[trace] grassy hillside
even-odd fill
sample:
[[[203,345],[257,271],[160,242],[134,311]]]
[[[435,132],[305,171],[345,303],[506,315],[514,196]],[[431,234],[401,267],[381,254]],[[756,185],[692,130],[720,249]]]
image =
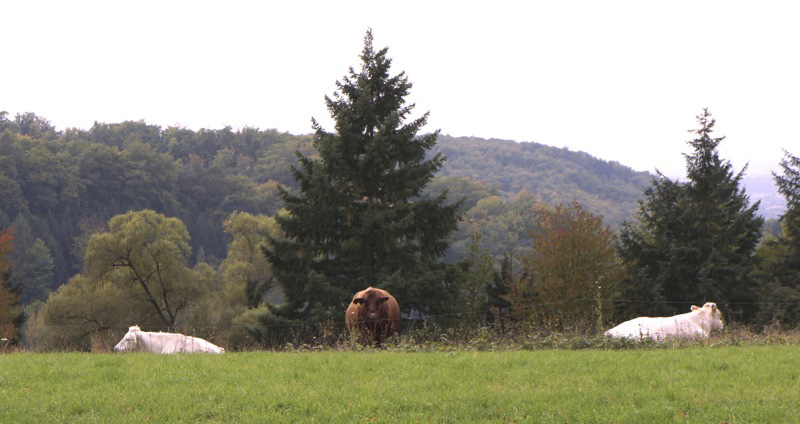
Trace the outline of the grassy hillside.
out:
[[[29,423],[58,422],[273,422],[375,423],[567,422],[796,422],[799,400],[796,346],[750,346],[740,347],[608,351],[598,350],[570,351],[557,350],[489,352],[411,353],[369,352],[263,353],[164,356],[140,354],[0,354],[0,422]]]

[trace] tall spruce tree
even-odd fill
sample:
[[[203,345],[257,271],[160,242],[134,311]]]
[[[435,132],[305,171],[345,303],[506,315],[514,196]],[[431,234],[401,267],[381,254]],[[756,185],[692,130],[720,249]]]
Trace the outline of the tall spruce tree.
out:
[[[715,122],[707,109],[697,118],[701,129],[691,130],[696,137],[688,143],[694,151],[685,155],[688,182],[673,181],[660,174],[645,192],[645,197],[640,203],[638,224],[626,223],[620,231],[619,253],[628,266],[632,284],[627,296],[634,300],[657,301],[637,304],[637,313],[673,313],[688,310],[685,302],[715,301],[745,320],[752,317],[755,290],[751,275],[754,265],[753,254],[760,238],[763,218],[756,215],[758,201],[750,206],[749,197],[740,185],[746,167],[738,173],[734,173],[732,165],[719,157],[718,146],[725,137],[715,138],[711,136]]]
[[[759,309],[757,318],[760,323],[769,324],[777,322],[788,325],[800,325],[800,158],[785,151],[784,156],[780,163],[783,172],[782,175],[773,173],[774,180],[780,192],[786,198],[787,208],[780,220],[781,228],[780,236],[767,236],[767,240],[758,247],[758,255],[761,260],[756,276],[761,282],[759,297],[761,304],[767,306]]]
[[[368,30],[361,56],[361,70],[351,68],[332,97],[325,96],[327,107],[335,122],[335,132],[329,132],[313,119],[315,132],[313,143],[319,157],[298,154],[299,164],[292,171],[301,191],[297,194],[282,191],[281,196],[288,213],[276,217],[285,237],[270,240],[270,248],[263,249],[272,264],[275,277],[285,292],[287,303],[273,312],[287,319],[319,319],[339,315],[354,293],[369,286],[380,286],[394,293],[403,309],[420,308],[437,309],[437,302],[447,295],[440,290],[452,273],[451,268],[437,262],[447,248],[447,238],[456,229],[460,214],[460,203],[448,204],[444,193],[436,197],[424,196],[422,192],[445,159],[439,153],[427,159],[426,154],[435,144],[439,132],[416,136],[427,120],[428,114],[405,123],[414,105],[407,105],[405,99],[412,87],[404,72],[390,77],[391,59],[386,57],[387,49],[374,51],[372,33]]]
[[[795,156],[784,150],[784,158],[779,162],[784,175],[772,174],[780,193],[785,197],[787,203],[787,207],[786,211],[780,220],[782,226],[783,240],[795,255],[793,265],[796,270],[800,273],[800,157]]]

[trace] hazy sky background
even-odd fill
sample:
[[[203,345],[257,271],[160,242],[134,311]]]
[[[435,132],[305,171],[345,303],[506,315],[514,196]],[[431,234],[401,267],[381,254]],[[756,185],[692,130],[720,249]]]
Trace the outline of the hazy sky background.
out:
[[[718,121],[717,135],[726,135],[720,151],[738,170],[749,161],[751,175],[776,170],[784,148],[800,156],[800,2],[792,1],[642,1],[450,2],[418,1],[384,2],[374,1],[284,1],[280,2],[204,1],[10,1],[0,5],[2,50],[0,109],[13,114],[30,111],[46,118],[60,130],[70,127],[90,128],[95,121],[107,123],[141,119],[160,126],[180,125],[191,129],[252,126],[309,134],[313,116],[331,131],[333,127],[323,101],[350,66],[357,66],[366,28],[373,28],[376,47],[389,47],[395,73],[404,70],[413,84],[410,100],[418,105],[413,117],[430,110],[428,132],[439,128],[444,134],[529,141],[581,151],[639,169],[682,177],[689,130],[697,128],[696,117],[707,106]]]

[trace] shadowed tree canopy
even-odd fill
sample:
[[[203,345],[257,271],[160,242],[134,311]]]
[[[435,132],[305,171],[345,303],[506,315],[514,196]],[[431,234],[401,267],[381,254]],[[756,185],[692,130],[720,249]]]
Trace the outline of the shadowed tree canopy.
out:
[[[438,132],[417,137],[429,115],[405,122],[413,107],[404,101],[412,85],[404,74],[390,75],[391,60],[386,56],[387,49],[374,51],[372,34],[368,31],[361,57],[361,69],[353,69],[339,82],[332,98],[325,96],[326,104],[335,122],[335,132],[328,132],[315,121],[313,144],[319,156],[298,155],[300,164],[291,170],[300,187],[297,195],[283,190],[281,194],[288,214],[276,218],[286,238],[269,241],[272,247],[264,250],[287,297],[286,305],[276,312],[287,318],[319,318],[338,314],[356,291],[372,286],[380,286],[394,293],[403,308],[426,306],[433,307],[437,285],[444,280],[447,269],[436,262],[446,249],[448,236],[455,230],[459,217],[460,203],[446,202],[446,192],[434,197],[422,195],[423,190],[443,163],[444,157],[438,154],[426,159],[426,154],[435,144]]]

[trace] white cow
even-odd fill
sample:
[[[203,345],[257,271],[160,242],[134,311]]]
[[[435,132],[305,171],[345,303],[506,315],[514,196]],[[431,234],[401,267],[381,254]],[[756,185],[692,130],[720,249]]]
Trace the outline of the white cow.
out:
[[[709,302],[704,304],[702,308],[692,305],[690,312],[670,317],[640,317],[624,322],[605,332],[606,336],[616,338],[627,338],[639,340],[649,337],[656,341],[662,341],[668,337],[673,337],[687,339],[700,338],[707,339],[712,330],[721,330],[723,327],[722,314],[715,303]]]
[[[140,326],[132,326],[123,338],[113,349],[115,352],[134,351],[138,352],[161,353],[169,354],[176,353],[224,353],[224,349],[200,338],[174,333],[152,332],[141,331]]]

